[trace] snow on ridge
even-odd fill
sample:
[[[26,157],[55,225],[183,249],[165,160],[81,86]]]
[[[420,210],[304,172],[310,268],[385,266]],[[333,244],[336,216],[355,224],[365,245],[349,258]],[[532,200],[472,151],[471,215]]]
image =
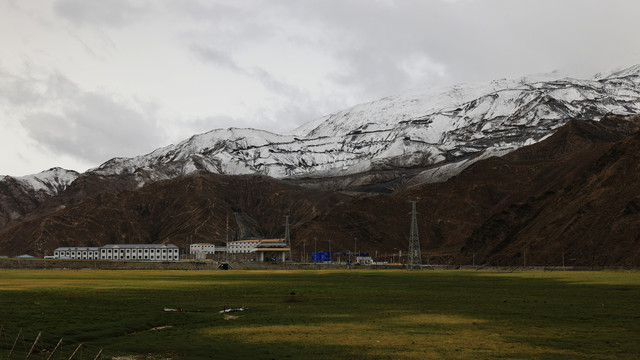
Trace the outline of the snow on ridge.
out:
[[[640,111],[640,86],[634,76],[640,71],[629,68],[614,77],[585,80],[561,78],[559,74],[537,75],[515,79],[502,79],[480,84],[460,84],[438,89],[416,89],[368,103],[360,104],[309,122],[283,135],[256,129],[219,129],[196,135],[177,144],[158,149],[149,154],[128,159],[116,158],[91,171],[104,174],[135,173],[139,170],[164,171],[158,175],[144,175],[153,178],[169,178],[199,171],[227,174],[261,174],[279,178],[315,174],[333,175],[366,170],[395,158],[394,166],[418,166],[433,165],[441,161],[457,162],[479,152],[505,148],[514,149],[542,138],[573,117],[597,119],[607,113],[627,114]],[[631,81],[622,75],[634,77]]]
[[[63,168],[56,167],[39,173],[15,178],[18,182],[31,188],[35,191],[43,191],[50,195],[56,195],[65,189],[81,175],[75,171],[63,169]]]
[[[636,64],[631,66],[630,66],[613,72],[605,77],[605,79],[611,79],[627,77],[640,77],[640,64]]]

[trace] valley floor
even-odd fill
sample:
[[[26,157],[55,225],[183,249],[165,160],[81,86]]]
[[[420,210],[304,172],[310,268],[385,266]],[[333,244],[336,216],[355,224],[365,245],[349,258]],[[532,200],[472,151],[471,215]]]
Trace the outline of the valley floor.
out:
[[[551,359],[635,359],[640,353],[640,315],[637,311],[637,300],[640,296],[640,271],[561,272],[521,271],[514,272],[478,271],[334,270],[312,271],[229,271],[52,269],[40,270],[4,270],[0,271],[0,356],[7,356],[15,342],[14,358],[24,357],[41,331],[32,358],[47,358],[61,337],[64,341],[54,358],[67,358],[82,343],[77,359],[93,359],[101,348],[105,358],[170,359],[332,359],[355,358],[386,359],[497,358],[520,359],[540,358]]]

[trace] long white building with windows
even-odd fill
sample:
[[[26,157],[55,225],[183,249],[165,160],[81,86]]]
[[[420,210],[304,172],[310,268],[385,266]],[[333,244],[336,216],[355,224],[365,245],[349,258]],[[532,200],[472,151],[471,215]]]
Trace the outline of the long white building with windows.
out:
[[[53,259],[95,260],[133,260],[137,261],[141,260],[154,261],[180,261],[179,249],[176,245],[170,244],[110,244],[100,247],[60,247],[54,250]]]
[[[100,247],[60,247],[55,250],[53,258],[62,259],[70,259],[91,260],[100,259]]]

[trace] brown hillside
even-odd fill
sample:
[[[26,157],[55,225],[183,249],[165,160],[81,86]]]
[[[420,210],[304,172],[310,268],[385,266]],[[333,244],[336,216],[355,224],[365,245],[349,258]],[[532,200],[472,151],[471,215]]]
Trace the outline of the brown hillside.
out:
[[[284,233],[285,215],[291,214],[294,229],[297,222],[308,221],[321,212],[349,198],[341,195],[309,190],[264,177],[252,176],[237,177],[213,175],[196,175],[173,180],[154,183],[134,191],[125,191],[115,194],[107,192],[89,200],[53,211],[45,215],[26,220],[6,229],[0,234],[2,239],[2,252],[10,255],[26,252],[36,253],[38,242],[42,243],[43,250],[50,254],[57,246],[98,246],[110,243],[174,243],[183,247],[188,241],[199,242],[222,242],[226,237],[226,216],[230,214],[233,225],[235,212],[245,213],[257,220],[260,226],[256,231],[266,237],[281,237]],[[235,235],[235,226],[231,235]]]
[[[494,215],[475,231],[468,241],[463,254],[466,258],[472,252],[489,264],[511,265],[527,263],[541,265],[549,264],[560,265],[564,254],[565,265],[611,265],[638,266],[640,257],[640,133],[636,133],[613,146],[570,182],[556,191],[551,191],[512,205],[506,209]]]

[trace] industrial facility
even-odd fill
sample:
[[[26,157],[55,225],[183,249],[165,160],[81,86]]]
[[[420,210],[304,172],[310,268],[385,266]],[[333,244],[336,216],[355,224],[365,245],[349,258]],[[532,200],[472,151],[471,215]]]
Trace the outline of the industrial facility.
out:
[[[189,248],[192,255],[197,259],[202,259],[211,258],[212,255],[224,254],[233,256],[234,259],[242,259],[262,262],[265,261],[277,261],[282,262],[286,261],[287,256],[290,252],[290,246],[286,243],[284,239],[248,239],[242,240],[229,241],[227,247],[223,246],[219,246],[209,243],[203,243],[191,244]]]

